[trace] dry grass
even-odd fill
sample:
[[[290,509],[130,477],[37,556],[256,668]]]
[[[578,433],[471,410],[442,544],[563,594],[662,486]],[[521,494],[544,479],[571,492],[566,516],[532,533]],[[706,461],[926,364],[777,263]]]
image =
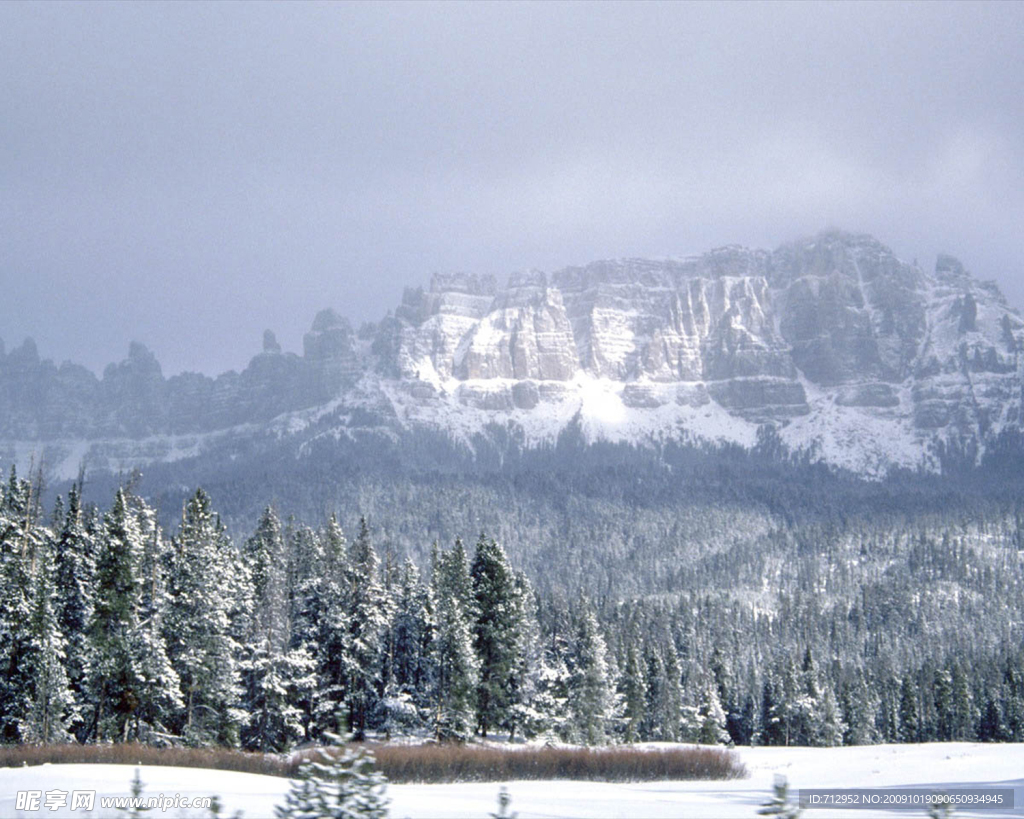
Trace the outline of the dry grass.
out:
[[[509,749],[468,745],[434,745],[416,746],[383,745],[372,748],[381,769],[391,782],[441,782],[569,779],[612,782],[666,780],[730,779],[746,777],[746,770],[736,754],[724,749],[706,748],[684,748],[645,750],[621,746],[597,749],[548,747]]]
[[[161,748],[140,744],[85,745],[67,744],[0,746],[0,767],[13,767],[26,765],[83,763],[194,767],[227,770],[281,776],[290,776],[294,768],[286,758],[266,754],[245,752],[224,748]]]
[[[391,783],[445,783],[450,782],[566,779],[614,782],[668,780],[733,779],[748,775],[735,752],[707,747],[646,750],[620,746],[600,749],[546,747],[536,748],[509,748],[438,744],[412,745],[368,744],[381,770]],[[110,745],[0,746],[0,768],[48,763],[96,763],[193,767],[237,771],[287,777],[295,774],[301,761],[313,752],[308,750],[287,757],[217,748],[160,748],[132,744]]]

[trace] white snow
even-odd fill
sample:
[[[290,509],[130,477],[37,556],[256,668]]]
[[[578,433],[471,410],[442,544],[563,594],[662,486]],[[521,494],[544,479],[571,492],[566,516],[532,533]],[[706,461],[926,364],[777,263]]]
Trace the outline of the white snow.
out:
[[[751,773],[747,779],[728,781],[625,783],[561,781],[525,781],[431,785],[390,785],[391,816],[430,819],[470,817],[482,819],[497,809],[497,792],[504,783],[512,798],[510,808],[522,819],[549,817],[706,817],[710,819],[754,819],[759,806],[769,797],[775,774],[787,776],[794,802],[798,788],[861,788],[910,787],[939,791],[961,786],[1014,788],[1014,810],[956,811],[960,817],[1024,817],[1024,744],[931,743],[918,745],[887,745],[835,748],[741,748],[736,751]],[[287,780],[259,775],[213,770],[141,766],[144,795],[220,796],[225,817],[241,809],[247,819],[270,817],[290,785]],[[102,795],[128,795],[135,766],[77,764],[0,769],[0,817],[38,817],[115,816],[116,811],[93,811],[14,811],[17,790],[96,789]],[[925,811],[825,810],[805,810],[804,819],[869,819],[873,817],[923,816]],[[206,816],[205,812],[151,811],[150,816]]]
[[[10,441],[0,445],[5,464],[13,462],[21,476],[26,476],[42,463],[47,479],[61,481],[75,480],[83,464],[89,469],[104,468],[113,473],[128,473],[133,469],[155,461],[169,463],[196,456],[216,442],[230,436],[250,434],[257,428],[251,423],[213,432],[173,435],[154,435],[143,438],[61,439],[49,441]]]
[[[758,423],[711,400],[697,408],[674,399],[696,390],[707,396],[702,347],[716,328],[726,328],[757,352],[786,355],[780,316],[789,290],[809,288],[814,294],[831,273],[816,271],[779,287],[768,280],[748,253],[743,275],[715,273],[715,253],[676,262],[625,260],[599,262],[563,273],[565,292],[585,285],[595,292],[583,319],[567,309],[561,320],[574,323],[575,341],[559,322],[543,330],[533,326],[539,353],[560,355],[559,374],[578,349],[584,359],[568,381],[534,381],[541,399],[533,409],[512,408],[512,378],[456,379],[469,350],[480,355],[474,373],[506,372],[511,329],[521,320],[529,323],[534,307],[503,306],[487,293],[471,294],[481,283],[464,276],[440,277],[437,290],[429,292],[400,331],[397,366],[405,379],[386,378],[374,371],[368,346],[361,341],[364,370],[359,382],[323,405],[280,415],[267,425],[246,425],[199,434],[55,441],[0,441],[0,461],[14,461],[23,475],[40,462],[51,479],[73,480],[81,464],[114,472],[197,456],[224,440],[268,430],[281,437],[304,435],[316,423],[318,434],[338,438],[360,434],[341,415],[332,431],[319,422],[340,407],[389,408],[374,431],[398,437],[404,428],[428,427],[468,446],[493,425],[518,428],[515,438],[530,446],[550,445],[578,415],[585,439],[651,446],[673,439],[754,446]],[[892,467],[939,469],[935,445],[966,432],[990,439],[1019,418],[1024,360],[1005,339],[1007,329],[1020,341],[1024,323],[993,287],[966,277],[914,272],[911,319],[922,322],[916,350],[905,350],[906,335],[884,331],[884,271],[871,277],[861,263],[890,253],[872,241],[851,244],[846,284],[859,290],[863,307],[854,308],[870,325],[883,367],[870,366],[839,384],[815,384],[799,373],[796,380],[806,391],[810,414],[794,417],[778,415],[780,437],[792,450],[871,478],[882,478]],[[845,394],[883,383],[900,397],[897,407],[844,406]],[[959,303],[970,293],[977,307],[974,329],[961,328]],[[553,286],[544,296],[562,312],[561,289]],[[647,407],[632,399],[638,387],[652,397]],[[654,344],[651,362],[639,361],[650,343]],[[982,367],[964,365],[978,355],[987,363]]]

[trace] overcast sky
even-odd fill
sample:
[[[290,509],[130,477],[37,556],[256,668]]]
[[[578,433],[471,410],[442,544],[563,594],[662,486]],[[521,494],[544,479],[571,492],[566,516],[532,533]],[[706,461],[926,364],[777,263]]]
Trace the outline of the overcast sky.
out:
[[[330,305],[357,322],[378,318],[398,303],[404,286],[426,284],[433,269],[506,274],[523,268],[553,269],[609,256],[683,256],[729,243],[768,248],[830,226],[873,233],[905,258],[931,268],[937,251],[953,252],[978,276],[997,280],[1013,303],[1024,308],[1024,3],[661,4],[470,4],[38,3],[0,2],[0,335],[9,351],[31,334],[44,357],[76,360],[96,370],[125,356],[131,338],[149,345],[167,373],[241,369],[260,348],[262,329],[273,328],[285,349],[297,351],[317,309]]]

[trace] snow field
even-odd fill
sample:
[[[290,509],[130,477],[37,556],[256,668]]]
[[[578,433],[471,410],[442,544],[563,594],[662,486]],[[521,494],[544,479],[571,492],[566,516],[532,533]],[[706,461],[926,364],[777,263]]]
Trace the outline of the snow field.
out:
[[[504,783],[512,798],[510,807],[521,819],[602,818],[658,819],[685,817],[713,819],[752,819],[770,794],[775,774],[787,777],[794,802],[799,788],[867,788],[912,787],[939,791],[960,787],[1012,787],[1015,792],[1014,809],[957,810],[958,817],[1024,817],[1024,744],[931,743],[916,745],[885,745],[835,748],[737,748],[751,775],[747,779],[727,781],[616,783],[569,781],[518,781],[502,783],[422,784],[389,785],[388,790],[394,819],[483,819],[497,810],[497,793]],[[242,810],[245,819],[272,817],[274,805],[282,803],[290,781],[269,776],[216,770],[142,766],[143,796],[180,794],[191,798],[219,794],[225,817]],[[73,764],[0,769],[0,817],[113,817],[117,811],[96,809],[91,813],[75,810],[14,811],[17,790],[96,789],[99,795],[128,795],[134,766]],[[860,819],[925,816],[925,811],[827,810],[805,810],[803,819]],[[206,811],[150,810],[148,817],[206,817]]]

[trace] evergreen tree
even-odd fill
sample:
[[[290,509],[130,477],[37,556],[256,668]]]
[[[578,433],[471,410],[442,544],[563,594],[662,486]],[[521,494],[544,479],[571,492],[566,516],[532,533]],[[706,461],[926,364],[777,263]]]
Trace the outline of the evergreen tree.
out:
[[[372,754],[343,747],[318,749],[319,760],[309,759],[300,766],[298,777],[285,797],[285,805],[275,807],[275,818],[280,819],[384,819],[388,816],[386,790],[386,781],[381,773],[376,770]],[[325,738],[337,741],[337,737],[325,732]]]
[[[37,550],[35,573],[33,580],[31,616],[29,624],[30,643],[26,658],[32,685],[31,705],[20,733],[24,740],[36,743],[62,742],[70,739],[68,727],[74,703],[64,666],[65,654],[65,641],[60,629],[55,610],[54,570],[50,545],[45,543]]]
[[[464,546],[460,538],[456,538],[453,549],[440,553],[438,560],[444,575],[444,582],[448,590],[448,594],[456,599],[461,609],[471,621],[476,617],[474,609],[475,601],[469,560]]]
[[[951,731],[953,739],[959,741],[971,740],[976,739],[974,707],[973,699],[967,677],[960,662],[954,659],[950,671],[952,719]]]
[[[144,545],[140,565],[141,594],[139,608],[139,628],[133,633],[132,649],[138,675],[139,704],[133,715],[135,738],[144,742],[148,733],[167,734],[170,725],[180,714],[183,704],[180,691],[180,681],[167,654],[163,620],[168,606],[164,567],[170,559],[152,510],[140,503],[137,511]]]
[[[982,742],[1005,742],[1009,738],[998,702],[999,697],[990,695],[985,700],[985,705],[983,709],[978,729],[978,740]]]
[[[581,599],[577,612],[574,644],[572,645],[568,705],[569,719],[568,726],[569,736],[572,740],[590,745],[604,744],[606,740],[606,729],[611,707],[611,692],[609,686],[605,642],[600,632],[594,611],[586,599]]]
[[[419,571],[411,560],[406,559],[399,571],[399,581],[395,591],[392,645],[393,649],[392,671],[397,690],[419,698],[430,683],[431,671],[429,660],[429,649],[432,627],[432,619],[427,590],[420,579]],[[425,701],[420,700],[417,704],[426,705]]]
[[[665,741],[674,742],[680,740],[680,729],[682,704],[681,671],[677,651],[671,635],[667,635],[664,656],[664,681],[659,702],[659,711],[662,721],[662,735]]]
[[[845,718],[846,728],[843,736],[844,744],[851,745],[871,744],[875,738],[875,712],[873,695],[868,689],[862,672],[858,671],[853,679],[844,684],[841,690],[840,701],[841,711]]]
[[[249,721],[242,737],[247,748],[263,751],[284,751],[304,737],[303,713],[294,703],[309,695],[309,689],[315,684],[314,661],[304,648],[289,650],[277,650],[270,642],[266,641],[253,651],[244,666],[248,679],[246,706]]]
[[[774,673],[770,671],[766,675],[762,685],[761,702],[762,727],[758,743],[767,746],[780,746],[786,744],[787,737],[786,720],[786,708],[783,699],[782,687]]]
[[[510,726],[514,676],[520,651],[518,640],[520,633],[520,609],[514,575],[503,550],[494,540],[481,535],[477,544],[471,571],[474,606],[473,638],[478,664],[478,676],[476,701],[479,732],[485,739],[491,727]]]
[[[365,518],[361,518],[359,532],[350,549],[348,565],[349,573],[348,606],[349,623],[347,669],[347,686],[350,727],[357,741],[364,738],[378,698],[376,687],[383,658],[383,639],[389,616],[386,605],[386,596],[378,575],[379,560],[371,542],[369,529]]]
[[[761,735],[761,724],[758,700],[753,693],[747,693],[744,697],[739,716],[735,722],[728,722],[726,728],[730,730],[730,736],[736,745],[755,745]],[[755,691],[759,691],[759,687],[755,683],[752,687]]]
[[[315,684],[314,661],[305,648],[289,649],[290,632],[285,576],[284,547],[280,524],[275,512],[269,506],[264,512],[256,531],[246,544],[247,557],[251,566],[252,631],[246,646],[245,658],[240,665],[244,691],[243,702],[247,720],[241,736],[246,747],[263,751],[285,749],[305,734],[302,711],[294,705]]]
[[[885,677],[876,682],[876,685],[880,685],[879,704],[876,721],[879,725],[877,733],[882,740],[888,742],[899,742],[899,692],[900,684],[893,671],[889,670]]]
[[[546,687],[545,683],[550,671],[546,661],[546,649],[537,619],[536,602],[530,583],[522,572],[517,572],[515,581],[516,589],[518,655],[511,679],[511,701],[509,733],[510,740],[514,739],[517,729],[528,738],[533,738],[551,729],[557,706]]]
[[[643,648],[643,662],[645,673],[646,686],[644,712],[644,717],[641,733],[645,740],[662,740],[662,731],[665,724],[664,716],[661,712],[661,705],[665,683],[665,677],[664,666],[659,652],[652,642],[648,641]]]
[[[817,668],[809,645],[805,650],[801,670],[798,675],[794,670],[791,662],[787,662],[783,676],[783,688],[787,692],[788,718],[787,723],[790,730],[786,744],[805,745],[816,745],[820,720],[820,687]]]
[[[65,666],[69,684],[74,700],[72,727],[79,739],[84,739],[85,718],[86,690],[89,668],[88,625],[92,615],[93,578],[95,570],[94,542],[86,527],[81,505],[80,491],[77,485],[73,485],[69,493],[67,508],[59,527],[54,553],[56,587],[60,592],[56,600],[56,613],[59,630],[65,639]]]
[[[720,701],[717,686],[709,680],[704,687],[704,696],[699,710],[700,728],[697,741],[702,744],[712,745],[723,744],[729,742],[729,736],[726,730],[726,716]]]
[[[920,726],[917,703],[917,693],[909,676],[904,676],[901,686],[899,710],[900,738],[902,742],[920,742]]]
[[[170,560],[168,612],[164,622],[170,660],[179,678],[185,705],[181,733],[189,743],[200,745],[215,743],[232,745],[237,743],[239,730],[235,708],[241,694],[237,663],[240,650],[232,635],[231,617],[234,591],[231,581],[233,547],[214,514],[207,494],[200,488],[185,505],[178,534],[174,541]]]
[[[350,621],[349,606],[350,572],[348,566],[348,544],[336,517],[332,514],[321,536],[324,558],[324,574],[322,582],[323,607],[318,624],[318,636],[314,648],[318,683],[315,713],[316,730],[336,733],[342,729],[341,722],[347,722],[348,708],[346,702],[350,648]]]
[[[635,643],[631,639],[628,649],[620,689],[625,706],[623,718],[623,740],[628,743],[636,742],[642,739],[641,731],[647,711],[646,690],[647,692],[646,678],[638,658]]]
[[[291,568],[289,587],[292,593],[291,628],[292,645],[308,644],[314,645],[319,635],[319,625],[325,609],[325,587],[327,580],[327,556],[319,534],[307,526],[299,525],[293,529],[290,539],[290,564]]]
[[[478,665],[472,642],[471,621],[463,607],[462,601],[469,575],[464,551],[457,542],[456,548],[439,556],[432,580],[433,610],[436,630],[433,641],[434,691],[434,724],[436,736],[440,739],[464,739],[471,735],[475,721],[475,700],[478,677]]]
[[[846,731],[846,726],[842,713],[831,685],[826,684],[823,689],[820,702],[820,716],[817,733],[817,744],[827,747],[833,747],[842,745],[844,735]]]
[[[27,660],[31,638],[28,626],[32,611],[31,599],[32,577],[31,566],[39,535],[29,524],[29,500],[33,491],[27,482],[18,480],[16,471],[12,465],[9,482],[0,500],[0,600],[4,601],[0,609],[0,717],[0,742],[17,742],[20,736],[22,723],[30,707],[31,682]]]
[[[949,673],[944,669],[937,669],[934,673],[933,690],[933,696],[936,715],[936,738],[940,741],[948,741],[953,738],[954,724],[952,680]]]
[[[166,657],[166,649],[159,628],[160,589],[154,593],[153,585],[160,586],[156,559],[150,561],[150,575],[145,577],[143,564],[147,549],[146,532],[151,529],[150,540],[159,539],[150,509],[123,488],[117,491],[112,509],[104,517],[103,532],[96,564],[94,605],[89,627],[90,650],[89,687],[94,710],[89,733],[99,740],[113,739],[123,741],[140,736],[144,718],[149,726],[179,703],[177,683]],[[145,580],[150,580],[150,606],[143,611]]]

